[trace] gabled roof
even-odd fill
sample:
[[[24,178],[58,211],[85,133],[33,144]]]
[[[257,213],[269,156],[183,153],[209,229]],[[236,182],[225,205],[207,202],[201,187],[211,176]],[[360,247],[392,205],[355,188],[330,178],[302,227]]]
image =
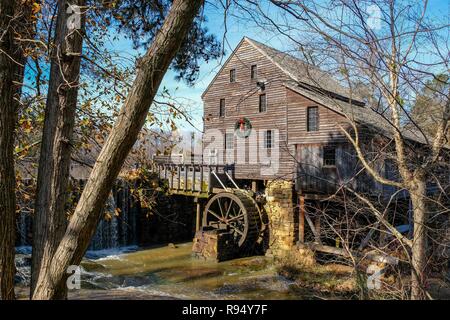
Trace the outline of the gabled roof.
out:
[[[293,80],[300,84],[302,84],[326,91],[347,98],[351,96],[353,100],[357,100],[361,105],[361,99],[356,96],[354,92],[351,93],[349,89],[344,87],[328,73],[291,55],[268,46],[255,40],[249,38],[245,38],[249,43],[258,49],[261,53],[267,57],[287,75]]]
[[[341,85],[331,76],[317,67],[309,64],[291,55],[268,46],[262,43],[247,37],[244,37],[239,43],[230,55],[221,68],[202,94],[202,98],[207,93],[211,85],[213,84],[217,77],[236,53],[244,42],[248,43],[280,69],[287,77],[299,83],[332,93],[339,97],[347,99],[351,96],[355,104],[363,104],[361,99],[354,94],[351,95],[349,90]]]

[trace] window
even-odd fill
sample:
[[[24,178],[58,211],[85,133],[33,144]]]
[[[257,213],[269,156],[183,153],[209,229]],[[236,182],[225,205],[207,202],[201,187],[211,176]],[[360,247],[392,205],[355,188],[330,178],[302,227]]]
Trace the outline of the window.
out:
[[[307,131],[318,131],[319,129],[319,120],[318,107],[308,107],[307,110]]]
[[[264,147],[267,149],[271,149],[273,146],[273,131],[271,130],[266,130],[264,134]]]
[[[234,134],[232,133],[226,133],[225,136],[225,148],[226,150],[230,150],[234,149]]]
[[[331,147],[327,146],[328,147],[323,147],[323,165],[326,166],[335,166],[336,164],[336,151],[335,147]]]
[[[209,150],[209,164],[213,165],[216,164],[217,164],[218,160],[218,154],[217,149],[214,148]]]
[[[266,94],[262,94],[260,95],[259,96],[259,112],[266,112],[267,108],[267,105]]]
[[[251,68],[251,80],[255,80],[257,77],[257,65],[252,65]]]
[[[235,69],[231,69],[230,72],[230,82],[235,82],[236,80],[236,71]]]
[[[220,99],[219,113],[219,117],[225,117],[225,99]]]

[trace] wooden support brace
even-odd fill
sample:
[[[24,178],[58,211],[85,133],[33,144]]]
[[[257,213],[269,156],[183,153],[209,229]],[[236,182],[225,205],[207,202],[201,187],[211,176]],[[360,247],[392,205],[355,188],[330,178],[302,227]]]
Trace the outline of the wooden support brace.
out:
[[[376,252],[370,252],[363,254],[359,252],[352,252],[354,251],[349,252],[342,248],[338,248],[315,243],[309,243],[304,245],[311,249],[315,251],[323,252],[348,257],[350,256],[350,254],[361,259],[366,259],[377,262],[389,264],[393,265],[397,265],[399,262],[399,258],[385,254],[381,254]]]
[[[192,192],[195,192],[196,188],[195,189],[196,181],[196,168],[194,164],[192,167],[193,168],[192,175],[192,189],[191,187]]]
[[[196,231],[199,231],[201,227],[201,211],[202,207],[200,199],[196,198]]]
[[[317,231],[315,226],[313,222],[309,216],[309,214],[305,211],[304,210],[304,215],[315,237],[316,241],[316,242],[321,243],[320,236]]]

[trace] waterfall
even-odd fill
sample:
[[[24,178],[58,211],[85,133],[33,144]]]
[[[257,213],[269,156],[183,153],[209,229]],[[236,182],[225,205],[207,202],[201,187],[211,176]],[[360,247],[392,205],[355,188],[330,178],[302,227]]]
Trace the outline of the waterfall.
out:
[[[99,250],[116,248],[133,245],[137,245],[137,232],[136,215],[139,213],[130,209],[133,201],[129,186],[126,181],[120,180],[108,198],[105,208],[105,215],[108,214],[112,219],[101,219],[97,227],[97,229],[89,247],[89,250]]]
[[[30,237],[32,226],[32,221],[29,210],[25,210],[21,212],[20,212],[16,220],[16,229],[17,233],[16,240],[16,246],[20,247],[24,247],[31,246],[31,241]]]
[[[122,238],[121,245],[126,246],[128,242],[128,237],[129,221],[128,217],[129,211],[128,204],[130,199],[129,198],[129,190],[128,186],[125,181],[121,181],[120,186],[120,190],[119,190],[122,196],[121,199],[121,207],[122,229]]]

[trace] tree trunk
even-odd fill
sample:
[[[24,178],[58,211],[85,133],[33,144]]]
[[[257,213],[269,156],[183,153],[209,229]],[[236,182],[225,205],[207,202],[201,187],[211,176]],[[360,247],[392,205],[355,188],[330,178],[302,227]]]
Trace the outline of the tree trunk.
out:
[[[19,5],[13,0],[1,0],[0,5],[0,129],[0,298],[6,300],[14,299],[15,251],[15,222],[16,218],[15,179],[14,152],[15,133],[21,88],[20,84],[23,80],[25,59],[22,49],[14,40],[14,33],[21,33],[26,27],[30,11],[29,5]]]
[[[84,14],[77,14],[75,9],[71,9],[72,13],[67,13],[69,4],[66,0],[59,0],[55,36],[51,56],[51,64],[49,85],[45,113],[45,117],[40,154],[34,219],[33,224],[33,245],[32,268],[31,295],[32,295],[40,272],[44,273],[49,269],[51,260],[65,232],[67,221],[65,213],[65,208],[68,197],[68,184],[69,180],[73,130],[75,119],[80,69],[80,65],[85,18]],[[62,299],[66,297],[66,287],[62,286],[55,295],[54,299]],[[79,21],[79,25],[69,29],[68,20],[71,14],[77,15],[73,21]],[[76,0],[69,3],[74,6],[83,7],[86,0]]]
[[[138,66],[137,76],[115,124],[96,162],[63,238],[50,264],[50,269],[40,273],[32,299],[52,299],[55,295],[57,286],[65,281],[67,267],[79,264],[89,244],[102,213],[105,202],[127,156],[137,139],[138,134],[145,122],[146,117],[154,97],[165,74],[192,24],[194,19],[203,3],[203,0],[175,0],[161,29],[157,34],[152,44]]]
[[[412,262],[411,293],[411,300],[422,300],[426,298],[425,291],[426,280],[427,250],[427,245],[426,222],[427,217],[426,202],[426,184],[424,179],[419,178],[414,184],[416,187],[410,192],[413,209],[413,229]]]

